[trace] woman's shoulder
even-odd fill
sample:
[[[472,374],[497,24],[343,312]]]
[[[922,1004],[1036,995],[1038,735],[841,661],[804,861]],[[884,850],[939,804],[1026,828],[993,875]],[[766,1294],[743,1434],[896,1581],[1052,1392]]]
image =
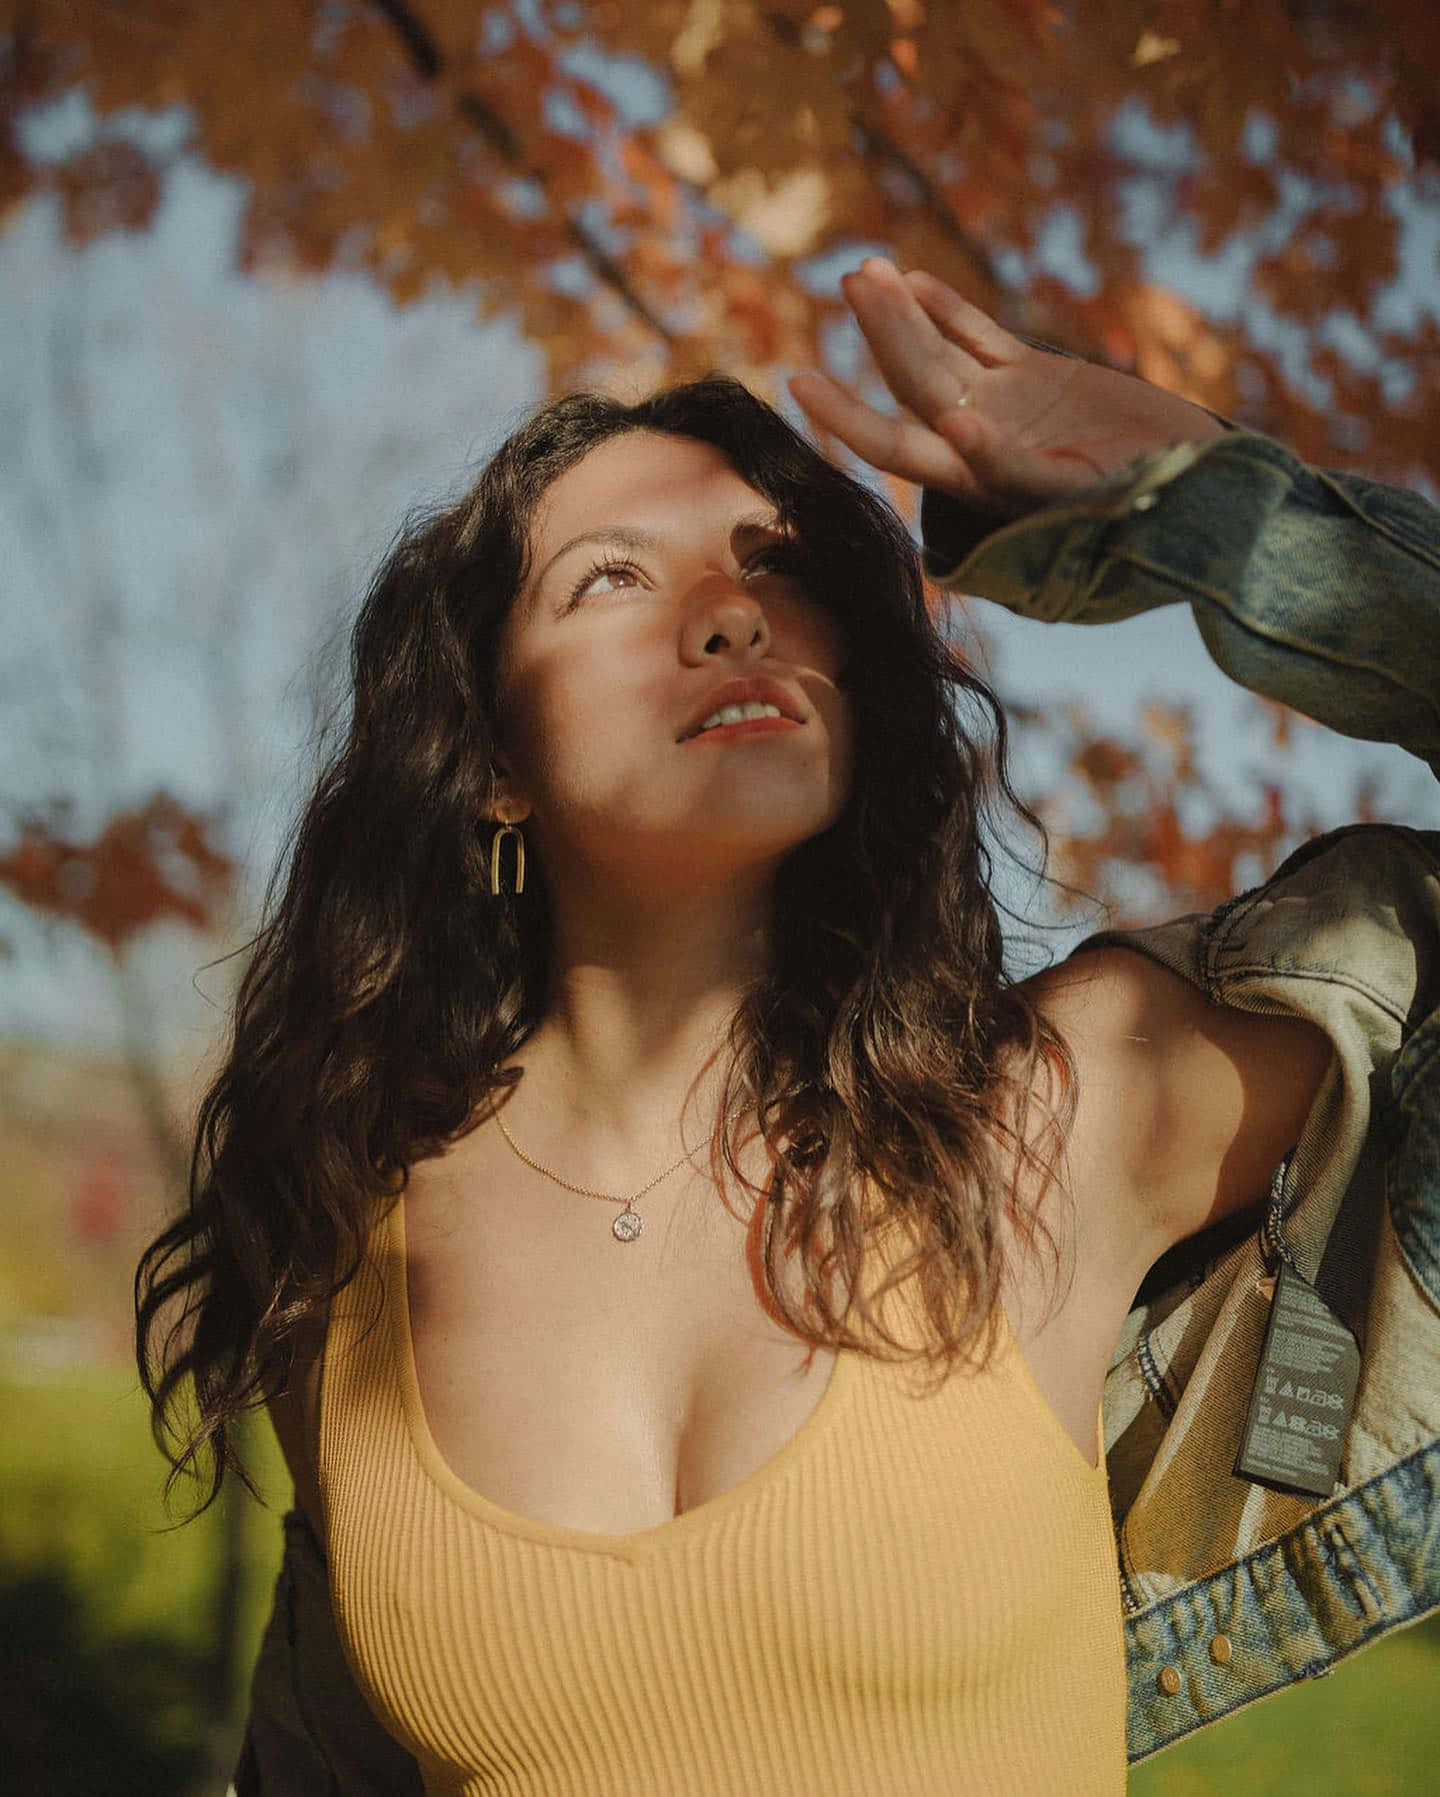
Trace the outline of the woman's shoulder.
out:
[[[1112,944],[1083,951],[1026,983],[1030,995],[1070,1048],[1075,1063],[1078,1099],[1066,1155],[1089,1214],[1081,1228],[1114,1263],[1115,1278],[1135,1288],[1156,1259],[1177,1242],[1265,1197],[1274,1168],[1297,1140],[1330,1061],[1331,1042],[1317,1025],[1297,1016],[1253,1013],[1213,1004],[1193,982],[1140,951]]]

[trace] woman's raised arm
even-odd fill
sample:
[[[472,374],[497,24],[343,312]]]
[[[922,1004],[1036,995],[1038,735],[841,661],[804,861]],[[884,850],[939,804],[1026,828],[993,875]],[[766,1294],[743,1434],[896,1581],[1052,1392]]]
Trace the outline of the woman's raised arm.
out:
[[[845,288],[880,367],[907,416],[887,419],[821,375],[795,376],[791,391],[809,415],[873,464],[925,485],[921,514],[927,570],[942,586],[980,596],[1042,621],[1105,623],[1168,603],[1188,602],[1211,657],[1234,680],[1352,737],[1396,742],[1440,772],[1440,513],[1418,494],[1358,476],[1311,467],[1275,439],[1238,429],[1176,396],[1119,372],[1027,345],[930,276],[870,260]]]

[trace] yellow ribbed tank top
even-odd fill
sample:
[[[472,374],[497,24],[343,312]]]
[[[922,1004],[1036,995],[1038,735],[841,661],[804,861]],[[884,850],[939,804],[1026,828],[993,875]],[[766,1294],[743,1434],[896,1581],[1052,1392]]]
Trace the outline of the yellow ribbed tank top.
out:
[[[334,1612],[348,1662],[378,1718],[418,1761],[430,1797],[823,1797],[1117,1797],[1126,1784],[1126,1678],[1121,1599],[1105,1471],[1088,1466],[1035,1384],[1008,1326],[985,1374],[963,1368],[927,1396],[928,1371],[841,1350],[819,1405],[781,1452],[728,1492],[652,1529],[615,1536],[530,1521],[487,1500],[449,1470],[430,1435],[419,1396],[409,1324],[402,1201],[377,1228],[359,1276],[333,1300],[323,1369],[319,1468]]]

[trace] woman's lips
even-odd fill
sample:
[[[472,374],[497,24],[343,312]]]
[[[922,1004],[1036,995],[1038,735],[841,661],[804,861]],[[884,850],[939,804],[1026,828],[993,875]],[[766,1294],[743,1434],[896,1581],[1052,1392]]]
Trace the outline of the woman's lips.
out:
[[[751,736],[771,735],[798,730],[804,727],[794,719],[783,717],[763,717],[743,720],[735,723],[718,725],[682,740],[682,746],[720,739],[732,741]]]

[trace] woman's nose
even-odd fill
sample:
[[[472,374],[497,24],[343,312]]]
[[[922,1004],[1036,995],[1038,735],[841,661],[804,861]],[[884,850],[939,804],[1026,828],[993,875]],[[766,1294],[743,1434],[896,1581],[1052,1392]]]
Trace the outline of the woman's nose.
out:
[[[696,594],[682,626],[682,655],[695,666],[715,657],[741,661],[757,660],[770,650],[770,633],[764,611],[754,596],[730,581],[720,580],[711,583],[707,595]]]

